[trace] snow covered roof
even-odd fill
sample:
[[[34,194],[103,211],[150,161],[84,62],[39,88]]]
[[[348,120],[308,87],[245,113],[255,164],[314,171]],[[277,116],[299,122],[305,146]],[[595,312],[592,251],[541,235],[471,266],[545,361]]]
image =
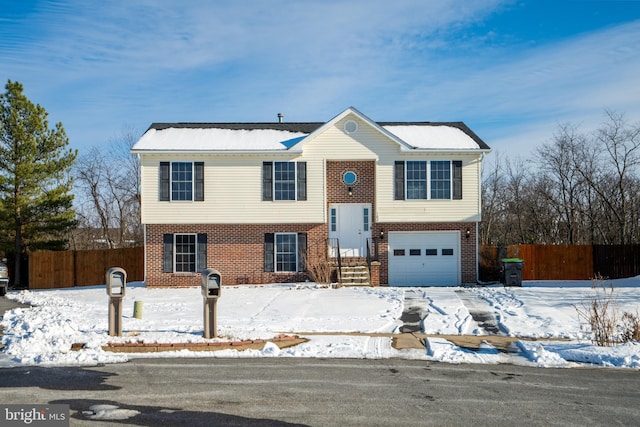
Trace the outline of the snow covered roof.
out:
[[[311,122],[273,123],[153,123],[132,149],[133,152],[168,151],[283,151],[291,149],[310,135],[323,131],[321,129],[349,112],[353,112],[379,130],[403,145],[403,151],[422,150],[489,150],[488,146],[462,122],[373,122],[354,109],[348,109],[340,115],[326,123]]]

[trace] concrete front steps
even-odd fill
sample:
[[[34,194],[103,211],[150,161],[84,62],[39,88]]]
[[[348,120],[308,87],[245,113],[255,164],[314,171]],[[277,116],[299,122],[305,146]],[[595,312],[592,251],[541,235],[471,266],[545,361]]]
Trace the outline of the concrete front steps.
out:
[[[340,281],[340,285],[345,286],[370,286],[371,284],[369,270],[365,261],[347,261],[342,266]]]

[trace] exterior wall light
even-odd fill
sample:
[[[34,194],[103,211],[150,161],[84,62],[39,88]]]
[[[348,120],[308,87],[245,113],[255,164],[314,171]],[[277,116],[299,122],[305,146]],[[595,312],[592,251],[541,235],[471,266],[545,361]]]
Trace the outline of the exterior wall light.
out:
[[[348,187],[348,195],[351,196],[353,195],[353,192],[352,187]]]
[[[466,232],[465,234],[467,239],[469,239],[471,234],[469,227],[468,229],[467,227]]]
[[[380,233],[380,240],[384,240],[384,230],[381,230]]]

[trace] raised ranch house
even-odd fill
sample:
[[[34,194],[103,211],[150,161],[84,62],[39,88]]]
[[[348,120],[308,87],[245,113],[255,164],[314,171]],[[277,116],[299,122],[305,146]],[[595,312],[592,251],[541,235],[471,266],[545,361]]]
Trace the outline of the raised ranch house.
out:
[[[477,227],[481,217],[481,164],[489,147],[462,122],[441,123],[423,122],[376,122],[350,107],[325,123],[288,123],[281,120],[270,123],[153,123],[131,150],[141,160],[142,200],[142,221],[145,231],[145,279],[148,286],[199,286],[201,270],[210,267],[220,271],[224,285],[290,282],[309,279],[309,267],[330,264],[336,280],[399,286],[452,286],[477,282]],[[362,278],[356,279],[358,267]]]

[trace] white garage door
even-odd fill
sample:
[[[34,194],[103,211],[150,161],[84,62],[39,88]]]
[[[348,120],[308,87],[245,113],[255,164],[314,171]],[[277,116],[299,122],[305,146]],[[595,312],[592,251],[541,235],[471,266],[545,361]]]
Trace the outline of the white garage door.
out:
[[[389,253],[389,285],[394,286],[460,286],[460,235],[458,231],[439,232],[390,232],[388,236]]]

